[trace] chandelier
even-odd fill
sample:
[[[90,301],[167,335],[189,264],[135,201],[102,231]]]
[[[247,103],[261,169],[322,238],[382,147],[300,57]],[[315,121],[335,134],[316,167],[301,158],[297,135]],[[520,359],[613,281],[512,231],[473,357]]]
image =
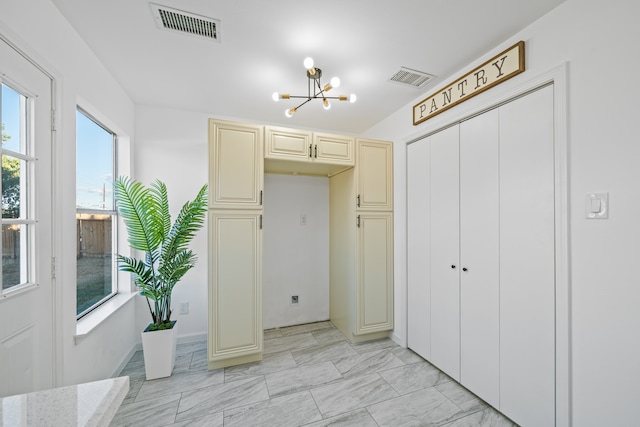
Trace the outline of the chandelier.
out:
[[[305,99],[302,103],[295,107],[290,108],[285,111],[285,116],[290,117],[302,106],[314,99],[321,99],[325,110],[331,109],[330,99],[336,99],[340,101],[348,101],[352,103],[356,102],[356,95],[352,94],[348,96],[344,95],[334,96],[326,96],[326,93],[340,85],[340,79],[336,77],[331,78],[330,82],[322,86],[321,82],[322,70],[314,67],[314,62],[312,58],[306,57],[303,63],[306,69],[306,74],[308,78],[308,94],[305,96],[299,95],[281,94],[275,91],[272,96],[273,100],[277,102],[281,99]]]

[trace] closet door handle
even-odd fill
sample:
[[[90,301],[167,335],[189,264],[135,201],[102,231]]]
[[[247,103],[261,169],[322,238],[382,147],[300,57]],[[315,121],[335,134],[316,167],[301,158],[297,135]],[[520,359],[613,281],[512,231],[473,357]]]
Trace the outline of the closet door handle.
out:
[[[262,205],[263,205],[263,190],[261,190],[259,194],[259,204]]]
[[[360,196],[358,193],[357,198],[357,207],[360,207]]]
[[[468,270],[465,266],[462,270],[465,272],[468,271]]]
[[[312,158],[312,144],[309,144],[309,158]]]
[[[259,218],[259,229],[263,230],[263,215],[261,214]]]
[[[357,226],[359,229],[361,225],[360,224],[360,215],[358,215],[357,218]]]
[[[314,147],[314,156],[317,160],[318,155],[317,157],[317,143]]]

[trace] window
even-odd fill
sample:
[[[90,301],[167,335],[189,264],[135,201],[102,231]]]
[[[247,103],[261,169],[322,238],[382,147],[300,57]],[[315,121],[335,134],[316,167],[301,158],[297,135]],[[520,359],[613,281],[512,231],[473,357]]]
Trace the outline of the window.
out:
[[[81,317],[117,293],[116,256],[116,230],[117,220],[113,195],[113,179],[116,174],[115,165],[117,136],[82,110],[78,108],[76,116],[76,205],[77,241],[77,317]]]
[[[32,255],[30,240],[35,222],[29,201],[31,190],[28,185],[31,181],[35,160],[31,155],[29,103],[28,97],[2,82],[0,114],[2,141],[2,178],[1,182],[2,196],[2,284],[0,294],[8,290],[15,290],[32,282]]]

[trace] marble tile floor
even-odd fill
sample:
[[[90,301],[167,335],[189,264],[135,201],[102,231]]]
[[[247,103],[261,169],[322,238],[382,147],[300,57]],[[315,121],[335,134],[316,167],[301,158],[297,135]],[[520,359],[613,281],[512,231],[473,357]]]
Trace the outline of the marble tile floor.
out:
[[[511,426],[515,424],[410,350],[402,348],[389,339],[352,345],[331,322],[319,322],[265,331],[263,361],[208,372],[206,342],[202,341],[178,345],[176,364],[172,377],[149,381],[145,380],[142,351],[136,352],[120,374],[130,376],[130,390],[112,422],[111,426],[205,426],[209,427],[254,426],[305,426],[309,427],[332,426],[444,426],[448,427]]]

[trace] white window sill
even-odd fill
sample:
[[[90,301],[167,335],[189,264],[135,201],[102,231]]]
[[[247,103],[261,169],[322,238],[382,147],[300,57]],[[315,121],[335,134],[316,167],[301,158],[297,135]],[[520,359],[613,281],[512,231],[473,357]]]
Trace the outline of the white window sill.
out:
[[[85,338],[98,326],[107,319],[119,309],[126,304],[136,296],[138,292],[133,292],[129,293],[119,293],[94,310],[77,321],[76,328],[76,333],[74,336],[75,343],[77,344]]]

